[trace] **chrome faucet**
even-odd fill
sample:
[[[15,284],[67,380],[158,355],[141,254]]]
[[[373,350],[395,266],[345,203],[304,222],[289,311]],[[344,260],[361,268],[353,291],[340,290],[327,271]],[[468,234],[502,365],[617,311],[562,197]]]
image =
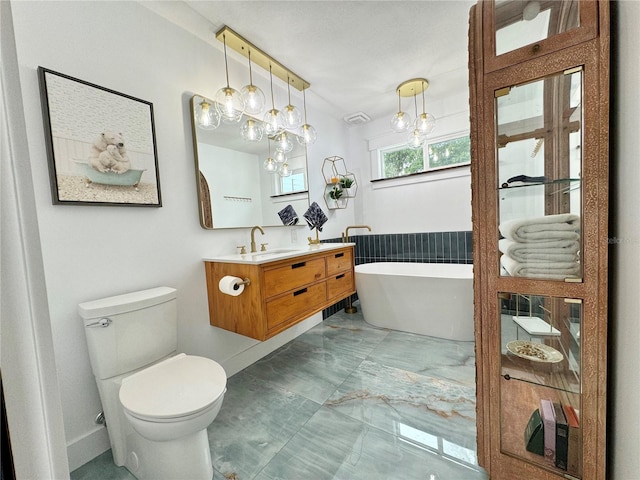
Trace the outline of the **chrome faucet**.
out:
[[[348,243],[349,241],[349,230],[352,229],[361,228],[365,228],[369,231],[371,231],[371,227],[367,225],[355,225],[351,226],[348,226],[345,231],[342,235],[342,242],[344,243]]]
[[[255,238],[255,232],[256,230],[260,230],[260,231],[263,236],[265,232],[261,226],[254,226],[251,230],[251,248],[250,252],[253,253],[257,252]]]

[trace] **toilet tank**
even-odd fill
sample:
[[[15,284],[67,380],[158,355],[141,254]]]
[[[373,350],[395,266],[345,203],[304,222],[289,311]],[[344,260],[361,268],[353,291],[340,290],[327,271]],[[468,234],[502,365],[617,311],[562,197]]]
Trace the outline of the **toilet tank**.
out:
[[[82,303],[77,308],[83,320],[93,374],[100,379],[106,379],[133,371],[169,355],[175,352],[177,347],[177,323],[176,290],[169,287],[159,287],[130,293]]]

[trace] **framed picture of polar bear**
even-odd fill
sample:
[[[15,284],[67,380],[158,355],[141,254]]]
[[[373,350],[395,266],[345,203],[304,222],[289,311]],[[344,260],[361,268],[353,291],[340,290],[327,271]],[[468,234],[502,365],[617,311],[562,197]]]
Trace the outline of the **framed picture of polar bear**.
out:
[[[158,207],[162,206],[152,103],[38,66],[43,118],[53,204],[91,205],[110,206],[118,205]]]

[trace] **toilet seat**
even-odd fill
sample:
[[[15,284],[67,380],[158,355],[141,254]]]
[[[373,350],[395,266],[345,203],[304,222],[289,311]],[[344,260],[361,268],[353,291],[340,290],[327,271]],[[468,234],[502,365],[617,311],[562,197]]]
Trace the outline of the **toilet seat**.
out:
[[[141,419],[161,421],[191,416],[209,408],[226,390],[226,374],[221,366],[213,360],[203,357],[186,355],[182,353],[161,362],[123,379],[119,394],[121,404],[129,413]]]

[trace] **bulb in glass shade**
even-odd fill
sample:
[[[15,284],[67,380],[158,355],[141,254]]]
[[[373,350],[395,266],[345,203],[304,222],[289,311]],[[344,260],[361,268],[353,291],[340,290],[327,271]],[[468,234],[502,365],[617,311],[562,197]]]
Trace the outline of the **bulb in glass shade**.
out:
[[[294,130],[301,126],[303,122],[302,114],[300,110],[293,105],[289,104],[279,113],[279,119],[281,126],[285,129]]]
[[[236,90],[230,87],[223,87],[217,93],[215,99],[218,112],[224,120],[231,122],[239,122],[242,116],[244,109],[244,103],[241,94]]]
[[[283,177],[287,177],[291,175],[291,171],[289,167],[288,163],[284,162],[286,163],[282,163],[278,169],[278,171],[279,175]]]
[[[424,136],[432,132],[435,127],[436,121],[435,117],[429,113],[423,113],[418,116],[415,122],[415,129],[419,130]]]
[[[276,137],[275,142],[275,149],[283,152],[286,153],[290,152],[293,148],[293,144],[289,136],[285,131]]]
[[[282,163],[286,161],[286,156],[284,152],[280,150],[276,150],[275,155],[274,153],[274,158],[277,163]]]
[[[417,129],[413,129],[409,135],[407,141],[407,146],[411,148],[417,149],[423,147],[427,138]]]
[[[244,140],[251,142],[258,142],[262,140],[263,135],[264,131],[261,125],[255,120],[250,118],[243,125],[241,129],[241,134]]]
[[[194,113],[196,124],[199,128],[206,130],[212,130],[218,127],[220,123],[220,117],[217,111],[210,103],[203,99],[200,103],[196,105]]]
[[[301,128],[300,136],[297,137],[297,141],[302,145],[308,145],[312,144],[316,141],[317,137],[316,131],[314,127],[308,124],[303,124]]]
[[[263,167],[266,171],[270,173],[274,173],[278,170],[278,166],[274,159],[272,157],[268,157],[263,163]]]
[[[391,124],[391,128],[396,132],[400,133],[406,131],[411,123],[411,119],[407,113],[399,111],[392,117]]]
[[[271,109],[265,113],[263,120],[264,122],[264,127],[265,133],[269,136],[279,135],[283,130],[279,122],[279,116],[278,118],[279,111],[276,109]]]
[[[264,108],[265,104],[265,96],[261,89],[254,85],[250,84],[243,87],[241,91],[241,95],[244,101],[244,112],[248,114],[255,115],[261,113]]]

